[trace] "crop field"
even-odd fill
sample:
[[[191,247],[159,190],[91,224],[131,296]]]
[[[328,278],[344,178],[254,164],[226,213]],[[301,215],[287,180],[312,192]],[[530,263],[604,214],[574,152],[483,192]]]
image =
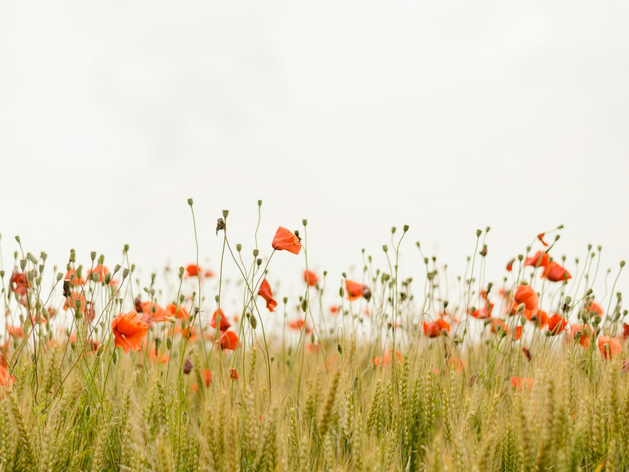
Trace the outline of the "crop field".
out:
[[[308,221],[290,230],[281,221],[275,234],[252,233],[253,245],[245,247],[230,239],[228,210],[217,219],[216,232],[223,250],[201,265],[198,254],[141,282],[126,245],[119,260],[111,261],[95,252],[86,256],[72,251],[65,267],[49,267],[46,253],[32,254],[16,236],[14,259],[2,261],[0,322],[0,471],[262,471],[629,471],[629,402],[627,346],[629,331],[621,293],[615,292],[625,261],[608,271],[600,265],[600,248],[588,247],[587,258],[564,257],[556,247],[563,227],[531,235],[531,246],[516,249],[501,273],[486,273],[489,228],[479,231],[464,274],[454,274],[407,236],[408,226],[394,228],[382,249],[386,264],[378,268],[365,250],[356,277],[317,272],[308,256]],[[273,268],[277,258],[294,265],[299,293],[282,293]],[[412,278],[400,276],[400,247],[419,252],[423,261]],[[237,293],[238,303],[226,302],[225,292]],[[190,208],[196,237],[194,205],[189,199]],[[226,270],[239,275],[227,281]]]

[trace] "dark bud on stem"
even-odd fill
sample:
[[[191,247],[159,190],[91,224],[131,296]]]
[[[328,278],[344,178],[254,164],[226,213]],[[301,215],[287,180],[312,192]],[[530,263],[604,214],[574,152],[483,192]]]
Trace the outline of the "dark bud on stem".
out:
[[[225,222],[223,218],[218,218],[217,220],[216,231],[216,235],[218,235],[219,231],[224,230],[225,228]]]
[[[369,301],[372,295],[372,293],[369,287],[363,285],[362,296],[365,300]]]
[[[183,370],[184,374],[188,375],[192,371],[193,365],[193,363],[190,358],[187,358],[185,361],[183,368]]]

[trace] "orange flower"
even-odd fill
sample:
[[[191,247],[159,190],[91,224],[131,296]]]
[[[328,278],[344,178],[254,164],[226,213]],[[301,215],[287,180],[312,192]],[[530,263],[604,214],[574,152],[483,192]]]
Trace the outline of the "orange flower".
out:
[[[212,328],[216,329],[217,325],[217,316],[221,317],[220,318],[220,331],[227,331],[231,327],[231,323],[224,314],[222,310],[219,309],[215,311],[211,320],[210,325]]]
[[[277,305],[277,302],[273,299],[273,295],[269,284],[265,278],[261,284],[259,288],[258,295],[262,297],[266,301],[267,309],[272,313]]]
[[[537,294],[530,285],[520,284],[517,289],[514,295],[514,299],[517,304],[523,303],[526,310],[533,312],[539,308],[539,298]]]
[[[555,314],[550,317],[547,321],[549,332],[552,335],[557,335],[562,332],[567,330],[566,326],[568,322],[563,318],[559,315],[555,313]]]
[[[220,338],[220,345],[221,349],[230,350],[235,350],[240,346],[237,334],[231,331],[226,331],[221,334]],[[218,345],[219,341],[216,342]]]
[[[19,295],[21,299],[27,294],[27,290],[29,286],[26,274],[20,272],[15,268],[9,280],[9,290],[17,295]]]
[[[503,320],[496,318],[495,318],[491,320],[491,332],[493,333],[497,333],[501,330],[505,333],[509,332],[508,331],[508,327],[507,323]]]
[[[212,374],[210,370],[206,368],[206,369],[203,370],[202,374],[206,387],[208,387],[211,385],[212,379]]]
[[[393,350],[389,349],[382,357],[376,357],[371,360],[371,363],[377,366],[383,366],[391,363],[393,358]],[[397,349],[395,352],[395,357],[398,362],[402,362],[402,355]]]
[[[70,309],[73,310],[77,310],[77,301],[81,302],[78,309],[79,313],[85,313],[86,307],[86,301],[83,296],[76,292],[71,292],[71,295],[66,298],[63,309],[66,310]]]
[[[131,311],[125,314],[119,314],[112,322],[112,328],[115,338],[115,347],[122,347],[126,354],[131,350],[137,351],[141,350],[143,338],[147,335],[148,329],[148,324],[140,318],[136,311]]]
[[[623,323],[623,339],[625,339],[626,340],[629,336],[629,324],[625,323]]]
[[[479,319],[488,319],[491,317],[491,313],[495,304],[487,303],[486,303],[485,307],[480,309],[476,309],[472,312],[469,314],[473,317]]]
[[[438,319],[429,323],[425,321],[423,323],[423,330],[425,335],[431,338],[434,338],[440,336],[444,330],[449,333],[451,328],[450,324],[441,319]]]
[[[335,315],[339,313],[340,307],[338,306],[333,306],[329,308],[330,314]]]
[[[540,233],[537,237],[542,243],[544,247],[548,247],[549,245],[549,244],[545,242],[543,238],[544,238],[545,234],[546,233]]]
[[[567,339],[570,343],[577,335],[579,332],[579,345],[586,349],[590,347],[591,340],[593,337],[594,332],[589,326],[580,324],[571,324]]]
[[[310,286],[314,286],[318,283],[318,279],[317,275],[310,271],[306,270],[304,272],[304,281]]]
[[[598,347],[602,354],[605,359],[610,358],[621,353],[622,351],[622,345],[619,339],[614,337],[610,338],[611,337],[606,335],[604,336],[598,336]]]
[[[98,276],[96,281],[100,282],[104,282],[106,277],[109,272],[109,269],[103,265],[98,265],[88,272],[88,278],[93,280],[92,275],[93,274],[97,274]],[[110,284],[114,282],[110,280]]]
[[[230,379],[234,380],[235,381],[239,380],[239,376],[238,372],[235,368],[231,368],[229,372],[230,372]]]
[[[306,349],[310,352],[316,353],[319,352],[320,348],[321,347],[317,344],[306,343]]]
[[[304,320],[298,319],[296,320],[290,321],[288,324],[291,329],[296,330],[300,330],[305,327],[305,332],[309,335],[312,331],[312,327],[308,324],[306,324]]]
[[[462,371],[464,367],[464,364],[462,360],[456,357],[451,357],[448,361],[448,365],[452,367],[453,365],[455,370],[457,372],[458,372]]]
[[[603,315],[603,310],[598,304],[593,301],[589,301],[586,305],[585,307],[588,312],[594,312],[600,317],[604,316]]]
[[[547,278],[548,280],[553,282],[566,281],[571,278],[570,273],[564,268],[560,265],[553,261],[552,261],[544,271],[542,274],[541,278]]]
[[[547,267],[549,263],[550,257],[548,254],[542,251],[538,251],[536,254],[526,259],[524,264],[525,266],[542,267]]]
[[[280,226],[277,231],[272,242],[272,247],[277,250],[285,250],[294,254],[298,255],[301,249],[301,243],[298,237],[289,230],[285,228]]]
[[[209,270],[205,270],[205,271],[199,266],[195,264],[190,264],[185,269],[186,273],[186,277],[192,277],[199,276],[208,278],[213,276],[215,274]]]
[[[0,387],[11,387],[11,386],[16,379],[15,376],[11,376],[10,377],[9,372],[5,367],[1,366],[0,367]]]
[[[172,303],[170,303],[166,306],[166,310],[169,314],[169,316],[173,316],[177,318],[177,319],[181,319],[188,320],[189,316],[189,312],[188,312],[187,308],[186,308],[182,306],[178,306]]]
[[[345,285],[348,297],[351,302],[359,298],[363,295],[364,286],[361,284],[349,280],[345,280]]]
[[[522,391],[523,388],[525,384],[529,390],[533,387],[535,380],[534,378],[529,378],[515,377],[515,376],[510,378],[511,382],[518,391]]]
[[[164,364],[168,363],[169,358],[169,354],[163,353],[159,357],[158,353],[155,348],[153,348],[148,351],[148,358],[155,362],[160,362]]]
[[[163,322],[168,314],[168,312],[158,305],[149,301],[146,301],[141,304],[143,316],[142,317],[143,320],[150,324],[149,321],[154,322]]]
[[[23,337],[23,327],[21,326],[16,326],[6,325],[6,330],[9,335],[14,336],[21,338]]]
[[[514,262],[515,262],[515,258],[513,258],[507,263],[506,270],[510,272],[512,271]]]
[[[82,277],[79,279],[74,269],[69,269],[66,275],[65,276],[65,280],[69,280],[71,284],[77,285],[84,285],[86,280]]]
[[[521,338],[523,327],[520,325],[518,325],[515,329],[515,331],[513,335],[513,340],[520,340]]]

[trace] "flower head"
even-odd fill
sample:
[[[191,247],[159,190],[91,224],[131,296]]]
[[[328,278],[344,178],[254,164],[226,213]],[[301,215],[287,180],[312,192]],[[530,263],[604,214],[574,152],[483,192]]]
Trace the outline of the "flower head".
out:
[[[115,338],[115,347],[122,347],[126,354],[131,350],[137,351],[141,350],[143,338],[148,334],[148,323],[142,320],[136,311],[131,311],[124,314],[119,314],[112,322],[112,328]]]
[[[280,226],[276,232],[272,242],[272,247],[277,250],[285,250],[294,254],[298,255],[301,249],[301,243],[298,237],[293,233],[289,230],[285,228]]]
[[[311,287],[316,285],[318,281],[318,278],[316,274],[311,271],[305,270],[304,273],[304,281]]]
[[[262,297],[266,301],[267,309],[272,313],[277,305],[277,302],[273,299],[273,295],[268,281],[265,278],[260,285],[258,292],[258,295]]]

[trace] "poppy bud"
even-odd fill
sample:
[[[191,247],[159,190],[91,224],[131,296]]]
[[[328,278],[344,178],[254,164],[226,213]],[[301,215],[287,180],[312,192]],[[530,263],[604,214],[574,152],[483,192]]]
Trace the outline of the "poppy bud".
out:
[[[229,211],[230,210],[222,210],[223,218],[227,219],[226,218],[228,217]]]
[[[3,278],[5,274],[5,271],[4,270],[0,270],[0,277],[1,277]]]
[[[343,355],[341,354],[343,354],[343,350],[341,345],[340,342],[337,346],[337,347],[339,354]]]
[[[216,231],[216,235],[218,235],[218,232],[225,229],[225,222],[223,218],[218,218],[217,220]]]
[[[485,257],[487,254],[487,245],[485,244],[479,254],[483,257]]]
[[[112,356],[112,360],[114,364],[117,364],[118,360],[118,351],[116,350],[115,349]]]
[[[476,232],[477,237],[480,237],[481,233],[482,235],[482,230],[478,229]]]
[[[59,281],[63,278],[63,273],[58,273],[56,277],[56,280]],[[3,273],[2,276],[4,275]]]
[[[20,266],[22,271],[24,271],[24,270],[26,266],[26,261],[27,260],[23,259],[21,260],[20,261]]]
[[[367,286],[363,286],[362,295],[362,297],[368,301],[369,301],[372,295],[371,291]]]
[[[129,248],[129,244],[125,244],[123,247],[123,251],[124,253],[128,252]]]
[[[215,299],[216,303],[219,303],[220,299],[220,295],[215,295]]]
[[[171,350],[172,348],[172,340],[171,338],[167,338],[166,345],[168,350]]]
[[[242,249],[242,244],[238,243],[236,246],[237,251],[240,252]]]
[[[193,363],[190,358],[187,358],[184,363],[183,370],[184,374],[189,375],[193,368]]]
[[[520,323],[523,327],[524,326],[527,320],[525,316],[521,316],[520,319]]]
[[[315,344],[315,337],[314,333],[315,332],[311,333],[311,344]]]
[[[260,208],[262,204],[262,200],[258,200],[257,203]]]
[[[17,235],[16,234],[15,239],[18,243],[19,244],[21,244],[21,240],[19,235]]]
[[[388,251],[388,247],[387,245],[384,245],[383,244],[382,249],[386,254]]]
[[[409,230],[409,225],[404,225],[403,227],[403,231],[406,232]]]
[[[262,259],[260,258],[259,257],[256,261],[257,265],[260,266],[261,266],[262,262]]]
[[[171,324],[175,324],[176,322],[176,318],[174,317],[167,316],[166,318]],[[153,306],[153,310],[155,311],[155,309]],[[170,341],[170,338],[169,339]]]
[[[308,301],[305,299],[304,299],[301,304],[302,311],[305,312],[307,311],[308,305]]]
[[[118,264],[116,264],[116,267],[115,265],[113,273],[116,274],[121,268],[122,267]]]
[[[625,261],[623,260],[620,261],[620,266],[621,268],[625,266]]]
[[[193,205],[193,200],[192,198],[188,198],[187,201],[188,205],[191,206]]]
[[[303,219],[302,221],[302,225],[305,226],[307,226],[307,219]]]
[[[107,284],[109,284],[111,280],[111,273],[107,273],[105,277],[104,283]]]
[[[344,297],[344,291],[343,287],[340,287],[339,289],[339,293],[340,297]]]
[[[521,254],[520,253],[517,257],[518,260],[521,261],[523,260],[523,255]]]
[[[126,279],[129,274],[129,269],[125,268],[126,269],[123,269],[122,275],[123,279]]]
[[[250,317],[250,321],[251,325],[254,330],[257,328],[257,321],[256,317],[252,314]]]

